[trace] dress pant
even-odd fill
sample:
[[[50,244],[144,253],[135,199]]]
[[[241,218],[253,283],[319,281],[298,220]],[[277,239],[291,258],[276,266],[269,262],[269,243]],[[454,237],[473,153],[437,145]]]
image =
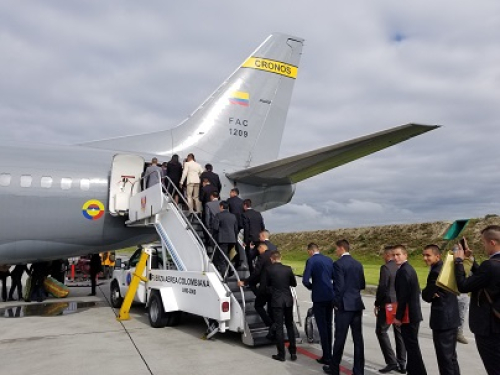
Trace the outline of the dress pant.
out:
[[[255,269],[254,265],[254,261],[257,255],[257,247],[259,243],[255,243],[254,241],[254,248],[251,248],[249,244],[246,244],[245,253],[247,261],[248,269],[250,273],[251,275]]]
[[[364,367],[365,363],[364,354],[364,344],[362,332],[362,311],[347,311],[335,310],[335,328],[333,350],[332,358],[330,368],[333,375],[339,375],[340,371],[340,365],[349,328],[350,326],[353,341],[354,343],[354,354],[353,375],[360,375],[364,374]]]
[[[228,264],[226,259],[220,252],[220,251],[215,250],[216,252],[215,251],[213,262],[219,271],[222,277],[224,277]],[[235,244],[233,243],[219,243],[219,246],[222,251],[227,258],[229,258],[229,253],[232,248],[234,248]]]
[[[418,338],[418,334],[420,322],[416,323],[401,324],[401,332],[407,353],[407,370],[409,375],[427,375],[426,369],[423,361],[421,351],[419,345]]]
[[[98,273],[94,271],[92,271],[90,272],[91,286],[91,294],[94,295],[96,294],[97,278]]]
[[[477,348],[485,368],[488,375],[500,375],[500,334],[493,334],[493,333],[487,336],[475,335],[475,339]]]
[[[285,348],[284,333],[283,329],[284,325],[286,326],[289,344],[289,350],[290,354],[296,354],[296,341],[294,325],[293,318],[293,306],[289,307],[285,307],[279,308],[273,307],[272,309],[276,327],[276,345],[278,353],[277,353],[280,358],[285,358]]]
[[[440,375],[460,375],[460,371],[457,356],[456,350],[458,330],[455,328],[452,329],[444,330],[433,330],[433,339]]]
[[[333,306],[333,301],[328,301],[324,302],[313,302],[313,312],[317,325],[321,341],[322,350],[323,354],[322,357],[325,361],[330,361],[332,352],[332,338]]]
[[[13,296],[16,289],[17,289],[18,296],[18,300],[22,300],[22,275],[19,276],[11,277],[11,280],[12,284],[9,293],[9,299],[13,299]]]
[[[406,351],[402,336],[400,327],[393,325],[396,348],[396,355],[393,351],[389,337],[388,331],[392,325],[386,324],[386,315],[385,308],[383,305],[379,311],[376,321],[376,335],[378,339],[385,362],[388,365],[398,365],[403,368],[406,368]]]
[[[202,211],[201,202],[199,199],[199,188],[200,184],[198,183],[188,183],[187,186],[187,196],[189,211],[192,212],[194,211],[194,206],[196,206],[196,212],[201,214]]]
[[[7,287],[6,282],[8,275],[8,273],[6,272],[0,272],[0,281],[2,284],[2,299],[4,302],[7,301]]]

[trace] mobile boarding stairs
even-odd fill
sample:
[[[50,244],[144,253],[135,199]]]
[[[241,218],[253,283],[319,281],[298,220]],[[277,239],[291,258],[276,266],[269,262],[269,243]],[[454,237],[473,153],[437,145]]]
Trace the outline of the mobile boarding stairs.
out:
[[[176,203],[169,191],[179,194],[179,200],[187,206],[187,203],[181,193],[168,177],[164,177],[166,187],[160,183],[139,192],[138,189],[131,189],[128,213],[129,219],[126,223],[129,227],[138,226],[154,226],[159,235],[162,245],[162,259],[170,258],[174,267],[163,267],[175,269],[156,269],[146,270],[143,276],[147,277],[146,296],[148,308],[153,300],[157,303],[160,296],[164,311],[159,311],[169,322],[168,315],[186,312],[204,317],[209,329],[208,338],[218,332],[222,333],[227,330],[242,333],[242,341],[245,345],[256,346],[271,343],[266,337],[268,329],[254,308],[255,294],[248,288],[242,288],[237,285],[239,280],[248,276],[248,268],[236,270],[232,263],[220,248],[197,215],[183,211],[182,206]],[[226,264],[226,274],[222,276],[212,262],[213,256],[217,251],[222,254]],[[292,290],[294,296],[296,311],[300,325],[300,318],[295,290]],[[203,239],[207,237],[211,246],[206,247]],[[300,340],[297,329],[296,336]],[[141,180],[149,177],[145,175]]]

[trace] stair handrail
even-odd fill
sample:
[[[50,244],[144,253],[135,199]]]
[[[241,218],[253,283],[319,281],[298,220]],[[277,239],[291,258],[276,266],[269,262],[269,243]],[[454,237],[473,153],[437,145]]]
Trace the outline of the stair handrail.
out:
[[[170,199],[171,203],[175,206],[177,210],[182,216],[188,226],[197,239],[203,249],[205,249],[205,245],[198,235],[192,224],[173,197],[173,194],[170,193],[168,187],[172,187],[184,204],[188,205],[187,201],[179,189],[168,176],[165,176],[161,179],[168,182],[167,186],[162,182],[162,189]],[[222,250],[202,221],[197,215],[193,215],[196,221],[199,223],[205,234],[208,234],[209,239],[214,246],[214,250],[212,254],[209,258],[213,265],[213,258],[216,251],[219,251],[228,265],[232,270],[238,283],[241,281],[238,272],[228,257]],[[242,298],[243,315],[246,311],[246,304],[243,287],[239,286]],[[216,274],[218,275],[221,283],[227,287],[227,285],[224,281],[224,277],[220,273],[214,265],[214,269],[217,270]],[[232,293],[228,288],[226,289]],[[205,254],[208,255],[205,250]]]
[[[135,184],[147,179],[146,178],[153,174],[157,174],[158,175],[162,190],[170,198],[170,202],[174,205],[195,238],[205,251],[201,253],[204,257],[207,256],[209,260],[213,262],[213,257],[216,251],[219,251],[228,265],[232,270],[238,283],[238,285],[241,280],[236,269],[215,240],[202,221],[197,215],[193,215],[203,229],[204,233],[208,234],[209,238],[214,245],[214,251],[210,257],[206,251],[204,244],[191,223],[168,190],[171,185],[177,194],[188,207],[188,204],[184,196],[179,189],[168,176],[164,176],[158,171],[153,171],[146,174],[132,184],[133,185],[130,193],[130,197],[134,196],[134,190]],[[243,317],[243,327],[245,324],[244,318],[246,310],[246,302],[243,287],[239,286],[242,300]],[[214,264],[214,269],[217,271],[216,274],[228,292],[233,293],[228,287],[224,280],[224,278]],[[165,180],[168,180],[168,185],[165,185]],[[147,189],[143,185],[144,190]]]

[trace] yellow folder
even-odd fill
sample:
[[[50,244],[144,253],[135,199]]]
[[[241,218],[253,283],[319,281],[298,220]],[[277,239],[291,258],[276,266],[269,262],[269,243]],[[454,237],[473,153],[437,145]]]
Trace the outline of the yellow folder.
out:
[[[457,295],[461,294],[459,293],[457,285],[455,275],[455,269],[453,253],[449,251],[443,258],[443,266],[436,282],[437,286],[448,291]],[[463,263],[466,275],[469,275],[473,263],[469,259],[465,259]]]

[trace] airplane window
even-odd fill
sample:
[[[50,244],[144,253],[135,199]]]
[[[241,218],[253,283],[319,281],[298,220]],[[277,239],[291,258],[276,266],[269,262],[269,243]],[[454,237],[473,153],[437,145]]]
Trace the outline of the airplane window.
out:
[[[88,179],[81,179],[80,182],[80,186],[81,190],[86,191],[88,191],[90,188],[90,180]]]
[[[28,188],[31,187],[32,181],[32,176],[28,175],[22,175],[20,179],[20,186],[24,188]]]
[[[41,187],[44,188],[51,188],[53,181],[52,177],[44,176],[41,179]]]
[[[3,173],[1,174],[0,175],[0,186],[9,186],[11,181],[11,175],[9,174]]]
[[[61,187],[63,190],[67,190],[71,188],[72,183],[72,179],[70,178],[61,178]]]

